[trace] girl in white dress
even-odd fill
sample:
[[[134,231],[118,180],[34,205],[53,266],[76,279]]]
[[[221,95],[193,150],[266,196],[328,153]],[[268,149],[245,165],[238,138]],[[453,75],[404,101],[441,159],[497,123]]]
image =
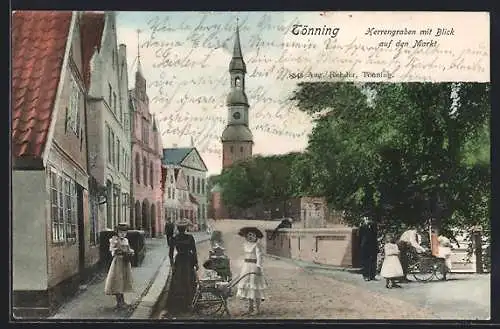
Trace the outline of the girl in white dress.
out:
[[[132,284],[132,272],[131,268],[130,257],[134,254],[134,250],[130,248],[129,242],[126,236],[128,228],[128,224],[124,223],[120,223],[117,227],[117,234],[109,240],[110,244],[109,248],[113,258],[105,283],[105,295],[115,295],[117,304],[116,307],[120,308],[128,306],[125,302],[123,293],[133,291]]]
[[[239,281],[237,285],[237,296],[248,301],[248,314],[256,313],[257,315],[260,311],[260,303],[265,299],[264,292],[267,288],[267,287],[263,273],[263,252],[262,247],[258,240],[263,237],[263,233],[258,229],[254,227],[244,227],[238,233],[240,236],[245,237],[245,241],[243,245],[244,253],[244,258],[240,273],[240,277],[253,272],[258,273],[248,275]]]
[[[399,249],[396,243],[396,239],[392,236],[387,236],[385,245],[384,246],[384,260],[381,269],[380,275],[386,279],[386,287],[390,289],[390,288],[395,287],[401,287],[396,284],[396,279],[403,277],[403,270],[399,258]]]

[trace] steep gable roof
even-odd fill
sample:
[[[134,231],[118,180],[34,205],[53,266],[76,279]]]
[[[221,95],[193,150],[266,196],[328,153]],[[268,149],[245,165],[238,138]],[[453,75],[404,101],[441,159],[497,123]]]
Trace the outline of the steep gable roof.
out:
[[[44,150],[46,145],[64,60],[72,18],[72,12],[64,11],[17,11],[12,14],[12,143],[12,154],[14,158],[23,158],[41,159]]]
[[[104,30],[105,16],[104,12],[84,12],[81,17],[80,25],[80,29],[82,45],[83,76],[85,85],[88,88],[90,84],[90,74],[91,72],[90,63],[95,50],[100,51],[103,31]]]
[[[191,147],[189,148],[164,148],[163,151],[163,156],[162,160],[163,164],[171,164],[180,165],[181,163],[184,159],[190,152],[193,148]]]

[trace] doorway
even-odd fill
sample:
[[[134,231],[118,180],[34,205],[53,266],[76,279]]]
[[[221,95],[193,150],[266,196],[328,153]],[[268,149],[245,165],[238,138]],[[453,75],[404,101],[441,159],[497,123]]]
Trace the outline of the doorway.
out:
[[[77,193],[77,215],[78,237],[79,261],[79,272],[81,276],[80,279],[82,281],[86,280],[84,270],[85,272],[85,235],[84,212],[83,187],[77,184],[76,183]]]

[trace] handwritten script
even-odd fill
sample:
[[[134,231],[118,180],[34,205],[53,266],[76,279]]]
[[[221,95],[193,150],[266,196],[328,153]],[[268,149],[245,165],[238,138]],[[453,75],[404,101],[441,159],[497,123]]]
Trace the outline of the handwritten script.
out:
[[[467,29],[461,24],[465,19],[453,15],[464,13],[446,13],[439,19],[431,19],[424,13],[375,13],[276,13],[254,12],[238,14],[242,50],[247,69],[245,86],[250,105],[250,126],[255,138],[254,153],[279,153],[303,149],[312,126],[311,118],[297,109],[290,98],[298,82],[322,80],[400,82],[411,81],[489,81],[489,16],[480,15],[468,20]],[[209,158],[208,165],[216,173],[220,168],[221,146],[220,137],[228,119],[228,112],[225,100],[230,90],[229,67],[233,49],[237,14],[229,13],[191,13],[151,13],[147,15],[146,27],[140,37],[141,61],[147,79],[151,108],[157,115],[165,147],[185,143],[192,138],[199,151]],[[401,19],[401,14],[414,19]],[[400,17],[392,22],[391,15]]]

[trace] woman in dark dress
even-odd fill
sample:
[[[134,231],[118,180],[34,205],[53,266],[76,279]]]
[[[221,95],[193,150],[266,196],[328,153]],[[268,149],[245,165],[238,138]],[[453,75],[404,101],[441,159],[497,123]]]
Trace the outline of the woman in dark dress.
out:
[[[196,272],[198,269],[198,263],[196,245],[193,235],[186,234],[186,230],[189,224],[189,220],[185,219],[175,222],[178,229],[178,234],[173,237],[169,250],[169,255],[172,272],[170,287],[167,300],[167,305],[168,313],[183,313],[189,311],[196,289]],[[174,248],[177,252],[174,262]]]

